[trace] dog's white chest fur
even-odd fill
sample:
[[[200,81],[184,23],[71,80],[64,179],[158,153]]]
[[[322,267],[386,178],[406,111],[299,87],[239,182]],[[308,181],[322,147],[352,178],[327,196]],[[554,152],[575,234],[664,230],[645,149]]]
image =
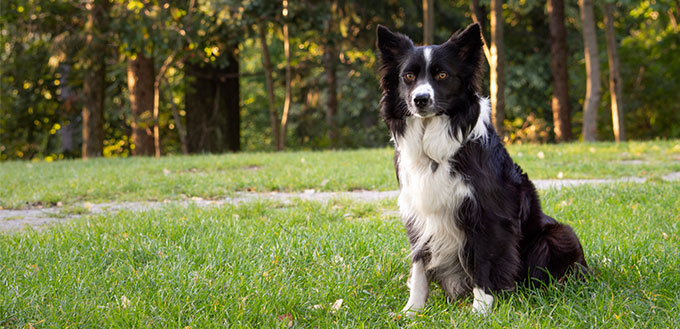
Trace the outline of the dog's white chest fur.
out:
[[[406,119],[406,126],[404,135],[395,139],[395,144],[399,151],[399,177],[401,188],[398,202],[403,219],[412,220],[412,226],[418,233],[418,241],[412,248],[415,253],[427,244],[432,257],[426,269],[435,268],[447,259],[457,258],[457,253],[464,241],[464,235],[455,222],[455,215],[459,206],[466,197],[471,195],[471,189],[458,174],[452,173],[450,161],[461,146],[461,134],[457,133],[452,136],[450,132],[450,122],[447,116],[438,116],[430,118],[410,117]]]

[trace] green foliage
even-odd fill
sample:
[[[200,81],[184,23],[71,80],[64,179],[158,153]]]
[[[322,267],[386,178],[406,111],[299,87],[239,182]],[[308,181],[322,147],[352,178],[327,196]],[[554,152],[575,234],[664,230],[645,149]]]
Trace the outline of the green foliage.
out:
[[[66,37],[67,30],[82,27],[82,20],[77,15],[79,9],[67,1],[3,1],[0,5],[0,19],[1,23],[0,43],[4,47],[0,54],[0,160],[15,158],[49,157],[53,159],[64,155],[59,148],[61,143],[57,132],[73,120],[78,101],[73,96],[75,80],[71,73],[71,64],[68,60],[74,53],[72,48],[78,45],[79,41]]]
[[[266,23],[268,43],[274,67],[275,105],[280,112],[284,97],[283,15],[281,1],[236,0],[170,2],[164,1],[110,0],[109,29],[104,36],[109,43],[105,123],[105,156],[125,156],[130,154],[131,113],[127,88],[126,60],[138,53],[153,57],[157,70],[170,58],[169,68],[162,78],[160,112],[161,143],[164,154],[180,153],[179,135],[172,112],[173,103],[178,108],[180,123],[184,122],[184,96],[189,84],[183,70],[185,63],[226,66],[226,56],[219,56],[236,48],[240,69],[242,150],[273,150],[264,83],[264,73],[260,46],[253,26]],[[84,3],[68,1],[29,0],[8,0],[1,3],[0,18],[0,61],[0,160],[37,158],[50,160],[80,156],[82,98],[82,77],[89,55],[84,50],[87,9]],[[286,147],[296,149],[323,149],[329,146],[325,116],[326,79],[323,54],[324,46],[331,43],[338,48],[339,147],[347,148],[385,146],[389,137],[378,116],[378,102],[381,97],[377,82],[374,32],[377,24],[384,24],[409,35],[418,43],[422,37],[422,10],[418,2],[401,0],[389,1],[339,1],[333,8],[330,1],[289,1],[287,21],[290,31],[293,97],[289,116]],[[680,138],[680,82],[673,75],[680,70],[678,28],[672,23],[680,18],[673,0],[617,1],[615,26],[619,41],[624,94],[625,125],[630,138]],[[544,141],[553,138],[540,133],[534,139],[527,129],[527,117],[541,126],[537,130],[552,129],[551,104],[552,89],[550,67],[548,24],[544,0],[514,0],[504,3],[506,62],[506,123],[513,140]],[[585,95],[585,73],[579,12],[575,2],[567,2],[566,13],[572,117],[575,135],[580,128],[582,103]],[[439,1],[435,2],[435,42],[444,42],[455,31],[470,23],[469,0]],[[602,68],[603,96],[600,110],[599,137],[609,140],[611,135],[606,50],[601,11],[596,7]],[[326,24],[331,17],[336,25],[327,29]],[[488,95],[488,80],[486,76],[483,94]],[[488,10],[489,1],[482,0],[480,5]]]
[[[680,10],[677,6],[673,9],[673,1],[643,1],[632,10],[629,16],[618,18],[618,28],[629,27],[631,32],[622,39],[620,51],[622,66],[622,76],[628,77],[624,82],[626,118],[626,128],[631,138],[652,138],[656,136],[679,136],[680,130],[680,95],[680,82],[677,78],[677,72],[680,72],[680,28],[674,28],[670,21],[670,15],[680,16],[675,10]]]

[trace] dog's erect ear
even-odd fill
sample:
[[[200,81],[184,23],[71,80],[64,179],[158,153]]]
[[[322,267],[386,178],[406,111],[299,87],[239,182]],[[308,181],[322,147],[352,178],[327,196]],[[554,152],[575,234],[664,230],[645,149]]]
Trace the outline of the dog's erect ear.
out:
[[[390,61],[395,59],[405,52],[415,47],[414,46],[411,40],[407,37],[399,33],[394,33],[384,26],[378,25],[376,33],[377,35],[377,48],[379,49],[382,61]]]
[[[454,45],[460,58],[467,62],[475,62],[482,58],[481,57],[483,42],[480,25],[477,23],[473,23],[466,28],[465,30],[454,33],[446,43],[448,45]]]

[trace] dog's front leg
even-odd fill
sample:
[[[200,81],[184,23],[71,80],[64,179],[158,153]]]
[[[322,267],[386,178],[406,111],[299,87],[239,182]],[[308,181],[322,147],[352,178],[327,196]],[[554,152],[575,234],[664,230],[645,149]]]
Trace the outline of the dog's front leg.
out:
[[[474,287],[473,292],[474,298],[472,310],[477,314],[486,315],[491,312],[494,298],[490,293],[513,290],[515,286],[515,277],[521,262],[519,253],[516,247],[519,243],[517,240],[518,234],[512,222],[496,217],[488,216],[481,219],[486,223],[482,229],[472,231],[469,237],[473,250],[473,259],[474,263],[473,278]]]
[[[408,286],[410,290],[410,296],[408,301],[402,312],[406,313],[407,316],[411,317],[415,316],[415,312],[420,310],[424,307],[429,294],[429,282],[422,259],[413,261],[408,282]]]

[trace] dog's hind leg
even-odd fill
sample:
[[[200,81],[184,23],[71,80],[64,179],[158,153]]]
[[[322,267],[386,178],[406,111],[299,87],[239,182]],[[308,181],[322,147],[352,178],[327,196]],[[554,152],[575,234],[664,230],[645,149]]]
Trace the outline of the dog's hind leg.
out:
[[[551,277],[557,280],[562,279],[569,271],[574,270],[580,274],[584,274],[588,272],[587,264],[585,260],[582,248],[577,236],[569,226],[558,223],[548,216],[545,215],[544,226],[540,236],[526,253],[525,262],[528,268],[530,283],[548,283]]]
[[[429,281],[422,259],[418,259],[412,263],[410,275],[408,282],[408,286],[410,290],[410,296],[408,301],[402,312],[405,312],[409,317],[413,317],[416,311],[420,310],[424,307],[429,294]]]

